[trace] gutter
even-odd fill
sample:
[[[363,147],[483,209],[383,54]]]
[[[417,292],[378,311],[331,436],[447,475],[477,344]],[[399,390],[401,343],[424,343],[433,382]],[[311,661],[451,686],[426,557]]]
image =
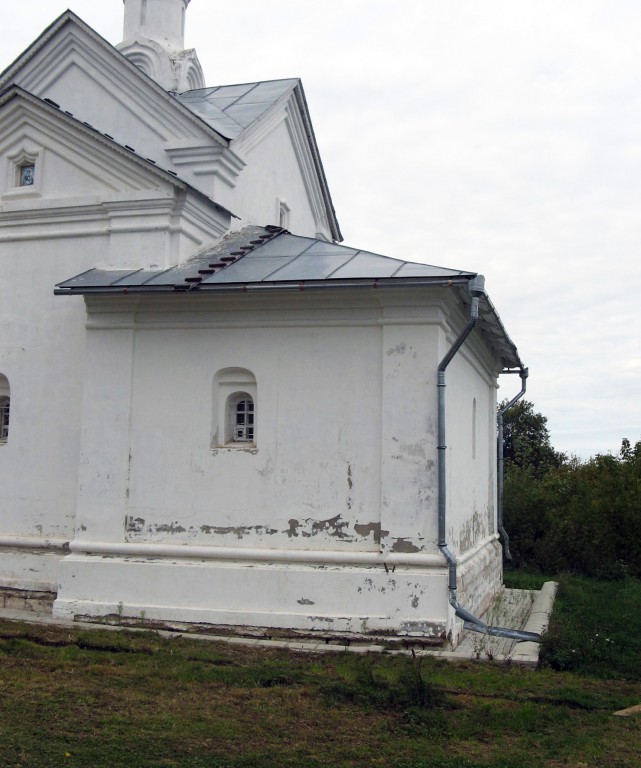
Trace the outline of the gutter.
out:
[[[438,545],[448,565],[448,579],[449,603],[455,611],[455,615],[464,621],[464,628],[484,634],[513,639],[519,641],[529,641],[540,642],[542,636],[537,633],[490,626],[459,604],[457,596],[457,560],[448,547],[446,535],[446,503],[447,499],[446,466],[446,409],[445,405],[446,369],[479,321],[479,307],[480,297],[485,296],[484,279],[483,275],[478,275],[468,283],[468,290],[471,296],[471,306],[470,319],[438,366],[438,447]]]
[[[498,476],[497,483],[497,527],[503,542],[504,555],[507,560],[512,560],[512,556],[509,548],[509,536],[504,527],[503,492],[504,494],[504,444],[503,415],[526,393],[526,383],[528,375],[528,369],[521,367],[520,370],[504,370],[502,373],[506,374],[511,373],[518,373],[521,379],[521,390],[506,406],[499,410],[497,417],[497,462],[498,466],[497,471]]]
[[[381,289],[390,288],[436,286],[440,287],[465,286],[471,278],[463,275],[459,277],[435,278],[431,277],[417,278],[361,278],[326,280],[272,281],[249,283],[229,283],[199,284],[196,292],[200,294],[215,293],[262,293],[274,291],[304,292],[311,291],[363,288]],[[54,288],[54,295],[114,295],[191,294],[191,290],[177,289],[174,283],[154,286],[124,286],[110,285],[102,286],[62,287],[63,282]]]

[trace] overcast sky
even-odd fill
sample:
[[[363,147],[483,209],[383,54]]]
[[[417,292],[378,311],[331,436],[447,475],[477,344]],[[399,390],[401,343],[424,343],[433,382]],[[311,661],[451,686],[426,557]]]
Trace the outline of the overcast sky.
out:
[[[622,438],[641,440],[641,4],[636,0],[327,0],[319,4],[297,0],[236,0],[235,7],[217,0],[192,0],[187,17],[186,46],[196,48],[209,86],[295,76],[302,78],[326,172],[346,244],[397,257],[484,273],[487,289],[530,372],[527,396],[547,418],[554,448],[581,456],[618,451]],[[4,66],[14,59],[68,4],[52,0],[22,0],[3,16],[0,38]],[[69,0],[72,10],[113,44],[122,40],[122,0]],[[501,396],[511,396],[518,389],[516,377],[503,377]]]

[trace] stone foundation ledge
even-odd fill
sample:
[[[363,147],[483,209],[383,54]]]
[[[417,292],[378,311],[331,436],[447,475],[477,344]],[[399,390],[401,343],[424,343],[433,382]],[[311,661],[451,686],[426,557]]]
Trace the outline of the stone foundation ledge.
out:
[[[56,593],[51,591],[40,591],[24,590],[4,587],[0,587],[0,608],[5,609],[22,611],[32,613],[51,613],[53,604],[56,598]]]

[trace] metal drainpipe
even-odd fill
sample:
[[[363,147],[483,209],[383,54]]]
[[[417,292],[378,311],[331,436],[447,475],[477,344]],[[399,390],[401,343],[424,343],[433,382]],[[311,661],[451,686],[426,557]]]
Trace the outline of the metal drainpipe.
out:
[[[446,385],[445,372],[447,367],[476,325],[479,319],[479,305],[480,297],[485,295],[483,275],[478,275],[468,283],[468,290],[471,295],[471,306],[470,319],[438,366],[438,380],[437,384],[438,398],[438,545],[447,562],[449,575],[448,582],[449,602],[458,617],[463,619],[465,628],[479,633],[525,641],[540,641],[541,635],[535,633],[496,627],[488,625],[459,604],[457,597],[457,560],[447,546],[446,531],[446,472],[445,389]]]
[[[521,390],[505,407],[499,410],[497,417],[497,453],[498,457],[497,480],[497,528],[503,540],[503,545],[504,555],[507,560],[512,560],[511,553],[509,547],[510,540],[507,532],[504,527],[503,493],[504,491],[504,448],[503,415],[526,393],[526,382],[528,375],[528,368],[522,368],[518,371],[503,371],[503,373],[519,373],[521,380]]]

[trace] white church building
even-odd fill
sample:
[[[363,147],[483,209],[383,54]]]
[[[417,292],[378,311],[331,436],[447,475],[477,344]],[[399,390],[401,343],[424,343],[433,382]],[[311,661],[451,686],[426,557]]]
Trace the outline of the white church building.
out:
[[[189,0],[125,0],[124,41],[115,48],[70,11],[57,18],[0,77],[0,590],[55,593],[54,616],[101,617],[305,633],[408,636],[457,644],[464,620],[480,615],[502,587],[502,558],[497,528],[496,397],[499,374],[525,371],[477,273],[413,263],[341,245],[342,238],[317,146],[302,85],[298,79],[206,87],[196,52],[184,49],[184,24]]]

